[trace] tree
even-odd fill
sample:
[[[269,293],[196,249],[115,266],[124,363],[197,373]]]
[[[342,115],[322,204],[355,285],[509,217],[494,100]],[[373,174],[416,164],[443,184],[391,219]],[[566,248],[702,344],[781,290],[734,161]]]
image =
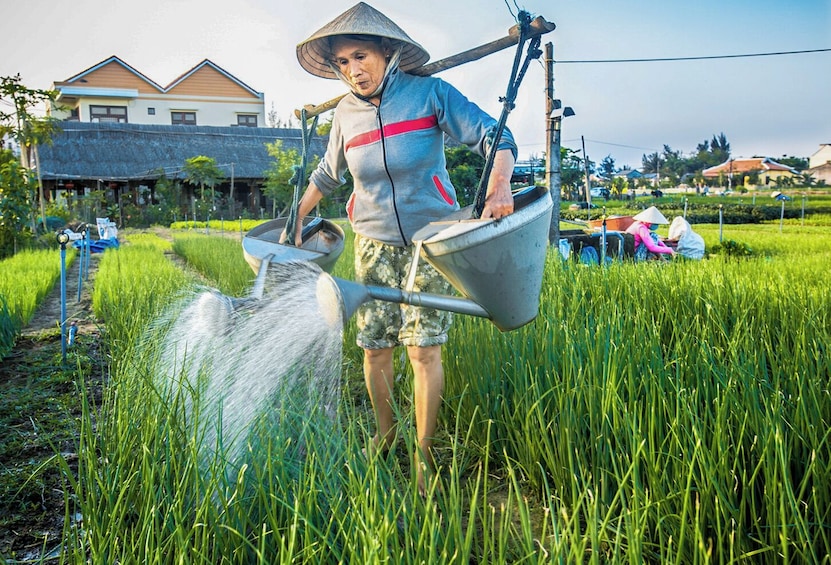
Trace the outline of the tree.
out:
[[[266,144],[268,154],[274,159],[269,167],[265,172],[266,181],[264,187],[264,191],[272,200],[272,216],[277,218],[277,209],[281,210],[281,215],[285,215],[292,202],[295,185],[292,181],[296,169],[300,163],[300,157],[296,149],[283,149],[281,139],[274,142]]]
[[[685,161],[682,157],[681,152],[677,150],[673,150],[670,146],[665,144],[663,150],[661,161],[663,162],[662,170],[663,174],[662,180],[668,181],[669,186],[677,186],[680,179],[685,173]]]
[[[809,164],[807,159],[791,156],[787,156],[783,155],[782,157],[775,160],[779,163],[795,169],[801,171],[809,168]]]
[[[16,142],[20,150],[20,160],[21,168],[14,173],[24,175],[23,184],[30,185],[30,171],[32,167],[32,153],[37,160],[37,144],[50,143],[52,136],[59,131],[56,120],[48,117],[44,118],[36,117],[31,110],[37,105],[45,103],[54,103],[57,97],[57,91],[50,90],[30,89],[22,84],[20,74],[13,77],[0,77],[0,100],[12,107],[12,112],[5,112],[0,104],[0,139],[9,136]],[[42,183],[38,182],[41,217],[44,230],[46,230],[46,224]],[[30,207],[28,214],[31,218],[32,231],[35,231],[34,215]]]
[[[803,172],[796,178],[800,181],[801,186],[809,188],[815,184],[816,180],[812,174],[807,172]]]
[[[20,237],[26,237],[32,234],[25,228],[32,209],[31,195],[32,193],[29,178],[18,161],[10,150],[0,149],[0,258],[14,254],[17,250]]]
[[[610,182],[613,176],[616,171],[614,158],[610,155],[607,155],[601,162],[599,168],[599,172],[601,176],[602,176]]]
[[[724,133],[722,131],[718,136],[714,135],[710,145],[710,151],[716,164],[725,163],[730,157],[730,145]]]
[[[280,121],[279,116],[276,110],[273,101],[271,107],[267,115],[267,123],[268,127],[275,128],[280,127]]]
[[[213,187],[220,183],[225,177],[224,173],[218,166],[215,159],[202,155],[186,159],[184,167],[185,179],[189,184],[200,186],[200,198],[204,203],[205,199],[205,185],[211,189],[211,206],[214,202],[214,198]]]
[[[561,189],[566,194],[568,199],[576,199],[580,189],[584,182],[584,172],[583,161],[578,151],[562,146],[561,149]]]
[[[155,184],[154,190],[155,196],[159,203],[160,218],[165,222],[170,221],[180,215],[181,195],[181,186],[179,181],[167,178],[162,168],[159,177]]]
[[[620,199],[626,190],[628,192],[629,184],[628,179],[621,177],[615,177],[611,183],[611,187],[610,191],[615,199]]]
[[[660,155],[657,151],[649,155],[644,154],[642,157],[642,172],[645,174],[658,174],[660,166]]]
[[[482,157],[463,146],[445,147],[446,165],[452,184],[456,190],[457,199],[461,207],[473,204],[485,162]]]

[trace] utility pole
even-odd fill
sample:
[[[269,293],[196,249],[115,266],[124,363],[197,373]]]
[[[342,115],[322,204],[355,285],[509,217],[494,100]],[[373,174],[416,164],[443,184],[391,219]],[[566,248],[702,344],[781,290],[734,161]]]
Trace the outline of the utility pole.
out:
[[[229,198],[230,212],[232,218],[235,214],[234,188],[234,164],[232,161],[230,164],[231,179],[230,184],[230,193]]]
[[[589,206],[591,202],[590,182],[589,171],[589,162],[585,147],[585,143],[584,136],[581,135],[581,140],[583,157],[584,161],[585,185],[585,191],[586,201]]]
[[[552,216],[549,231],[549,242],[555,245],[559,245],[560,233],[559,227],[560,221],[561,197],[561,162],[560,139],[560,118],[552,117],[555,109],[554,94],[553,57],[553,45],[550,41],[545,47],[546,105],[545,109],[546,121],[546,136],[547,158],[546,182],[553,202]]]

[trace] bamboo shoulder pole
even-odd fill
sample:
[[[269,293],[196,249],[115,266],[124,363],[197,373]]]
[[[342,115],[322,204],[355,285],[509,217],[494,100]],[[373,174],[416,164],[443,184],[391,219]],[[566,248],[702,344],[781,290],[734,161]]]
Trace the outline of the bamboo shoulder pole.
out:
[[[503,50],[516,44],[519,39],[519,27],[515,25],[508,30],[508,34],[504,37],[445,58],[408,71],[409,74],[420,76],[429,76],[445,70],[459,66],[466,63],[478,60],[486,56]],[[319,105],[305,105],[306,117],[311,118],[336,107],[338,103],[346,94],[343,94]],[[531,32],[529,38],[540,36],[554,30],[556,25],[540,16],[531,22]],[[301,110],[296,108],[295,116],[300,118]]]

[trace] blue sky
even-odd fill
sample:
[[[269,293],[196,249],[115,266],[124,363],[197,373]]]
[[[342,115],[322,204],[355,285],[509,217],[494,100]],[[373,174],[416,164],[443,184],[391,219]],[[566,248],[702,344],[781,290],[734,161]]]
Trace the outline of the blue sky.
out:
[[[506,0],[368,0],[424,46],[435,60],[504,36],[518,7],[557,23],[557,29],[542,39],[555,45],[555,95],[577,113],[563,122],[563,144],[576,149],[584,137],[589,157],[598,162],[610,154],[618,165],[640,166],[642,154],[661,150],[664,144],[688,154],[701,142],[724,132],[736,157],[793,155],[807,158],[823,143],[831,143],[831,52],[747,58],[647,63],[568,63],[564,61],[715,56],[831,48],[831,0],[560,0]],[[47,88],[115,54],[159,84],[166,84],[207,57],[265,95],[267,112],[273,106],[284,119],[303,104],[323,102],[344,91],[340,83],[312,77],[298,67],[294,45],[353,4],[354,0],[287,1],[269,0],[150,0],[128,3],[109,0],[81,0],[57,7],[51,0],[0,0],[0,76],[19,74],[28,87]],[[497,117],[514,53],[509,51],[439,74]],[[544,71],[541,63],[532,63],[508,123],[520,143],[520,157],[544,153]]]

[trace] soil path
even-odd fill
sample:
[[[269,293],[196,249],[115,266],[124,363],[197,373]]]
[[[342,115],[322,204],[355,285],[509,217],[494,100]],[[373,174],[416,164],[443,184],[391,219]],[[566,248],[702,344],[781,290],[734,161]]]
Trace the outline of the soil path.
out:
[[[88,266],[84,265],[84,277],[78,277],[82,262],[80,255],[76,255],[76,259],[66,268],[66,296],[67,332],[71,323],[75,323],[79,332],[87,333],[98,329],[92,312],[91,293],[94,280],[101,254],[92,252],[89,256]],[[50,293],[37,309],[31,321],[22,331],[21,337],[34,337],[46,331],[60,328],[61,310],[61,286],[58,282]],[[78,295],[79,278],[81,289],[80,301]]]

